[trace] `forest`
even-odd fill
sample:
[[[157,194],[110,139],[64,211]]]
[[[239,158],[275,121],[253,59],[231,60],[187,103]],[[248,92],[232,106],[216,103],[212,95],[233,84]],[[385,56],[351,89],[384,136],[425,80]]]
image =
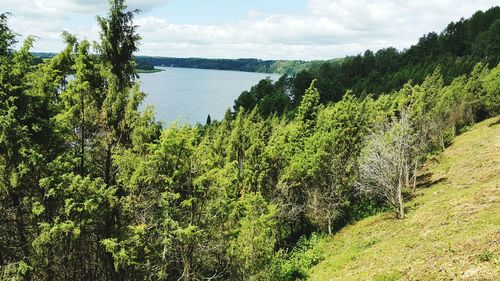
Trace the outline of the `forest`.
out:
[[[139,65],[162,66],[172,67],[195,68],[204,69],[229,70],[255,72],[271,72],[269,67],[275,63],[275,61],[267,61],[256,59],[217,59],[195,58],[177,58],[159,57],[137,56],[135,58]]]
[[[16,50],[17,34],[8,27],[9,13],[0,14],[0,214],[0,280],[294,280],[304,278],[301,268],[316,263],[318,258],[299,254],[318,235],[330,235],[347,224],[378,212],[393,212],[395,221],[406,218],[404,204],[417,189],[417,172],[429,155],[439,153],[459,134],[476,122],[500,114],[500,8],[496,7],[451,24],[440,34],[430,33],[421,38],[418,44],[404,51],[389,48],[319,65],[276,81],[264,80],[239,97],[223,119],[196,125],[162,124],[155,119],[154,108],[138,109],[146,94],[140,91],[134,56],[141,38],[133,21],[136,12],[128,10],[124,0],[112,0],[107,15],[98,19],[100,38],[97,43],[81,40],[66,32],[62,35],[67,47],[53,57],[37,63],[30,51],[36,38],[28,36]]]
[[[144,70],[149,71],[154,70],[156,66],[190,68],[202,69],[225,70],[252,72],[272,73],[292,75],[316,65],[327,62],[325,61],[311,61],[289,60],[264,60],[251,58],[241,59],[230,59],[186,58],[162,57],[155,57],[151,56],[138,55],[134,57],[137,70]],[[52,53],[32,52],[35,63],[40,63],[45,59],[53,58],[56,54]],[[340,61],[342,59],[332,59],[330,62]]]
[[[405,50],[399,51],[391,46],[374,52],[370,50],[358,55],[324,62],[314,61],[292,67],[293,71],[274,71],[278,73],[291,73],[295,75],[285,75],[278,81],[274,83],[270,80],[264,80],[248,91],[242,93],[235,103],[234,109],[243,108],[250,111],[257,107],[264,116],[287,113],[293,116],[305,92],[313,79],[318,79],[317,86],[320,96],[321,103],[336,102],[341,100],[346,91],[352,90],[358,98],[370,95],[376,97],[384,93],[390,93],[398,90],[411,80],[414,84],[420,84],[439,67],[445,84],[450,84],[456,77],[469,74],[479,61],[494,67],[500,62],[500,7],[496,6],[489,9],[485,12],[479,11],[469,18],[450,23],[441,33],[431,32],[419,38],[418,43]],[[292,62],[283,62],[286,70]]]
[[[342,59],[332,59],[327,61],[315,60],[311,61],[295,60],[264,60],[252,58],[240,59],[218,59],[196,58],[179,58],[161,57],[139,56],[134,56],[139,69],[148,69],[157,66],[177,67],[190,68],[239,71],[269,73],[274,73],[288,75],[293,75],[310,68],[326,63],[334,63],[342,61]]]

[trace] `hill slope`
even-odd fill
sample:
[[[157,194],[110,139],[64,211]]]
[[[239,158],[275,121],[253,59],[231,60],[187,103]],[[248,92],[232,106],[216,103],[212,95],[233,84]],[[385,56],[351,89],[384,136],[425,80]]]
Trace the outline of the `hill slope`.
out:
[[[450,147],[432,163],[427,166],[428,186],[418,190],[417,196],[406,204],[408,210],[407,218],[402,221],[395,220],[390,214],[381,214],[361,221],[345,228],[329,239],[324,249],[325,259],[311,270],[310,280],[500,280],[500,116],[476,124],[470,131],[458,136]]]

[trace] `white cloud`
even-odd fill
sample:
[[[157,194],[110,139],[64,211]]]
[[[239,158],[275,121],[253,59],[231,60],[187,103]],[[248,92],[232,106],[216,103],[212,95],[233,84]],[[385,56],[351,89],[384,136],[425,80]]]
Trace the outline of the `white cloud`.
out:
[[[77,35],[81,38],[87,38],[95,41],[98,37],[98,30],[95,18],[96,15],[105,15],[109,0],[0,0],[0,13],[7,12],[11,12],[12,16],[9,21],[10,27],[17,33],[23,36],[32,35],[36,36],[37,40],[34,49],[38,51],[58,51],[64,47],[61,36],[62,32],[66,30]],[[167,4],[167,0],[129,0],[127,3],[129,9],[139,9],[144,12],[163,6]]]
[[[0,0],[1,6],[5,9],[11,10],[25,14],[43,16],[43,17],[50,16],[56,16],[68,17],[74,14],[90,14],[92,15],[106,11],[108,4],[108,0],[21,0],[23,1],[15,0]],[[130,0],[126,2],[130,9],[139,9],[143,11],[148,11],[156,7],[164,6],[167,2],[167,0]]]
[[[401,49],[413,45],[422,34],[432,31],[440,31],[451,21],[470,16],[477,10],[486,9],[497,4],[497,0],[444,0],[440,1],[430,0],[357,0],[309,0],[307,8],[301,15],[265,14],[255,10],[248,11],[246,18],[226,24],[206,25],[173,24],[163,18],[145,15],[137,17],[136,23],[143,38],[140,53],[149,55],[191,57],[254,57],[270,59],[327,59],[362,52],[368,48],[374,50],[389,46],[394,46]],[[58,33],[68,28],[65,24],[72,15],[87,16],[93,19],[92,14],[104,14],[107,0],[31,0],[27,1],[9,0],[0,0],[0,6],[15,7],[21,12],[21,17],[12,20],[12,26],[18,33],[39,35],[46,51],[61,45]],[[166,4],[166,0],[131,0],[128,5],[132,8],[138,8],[148,11]],[[92,39],[97,38],[97,29],[94,22],[71,27],[70,31]],[[39,17],[29,17],[33,13],[44,14]]]
[[[141,27],[140,31],[144,37],[142,52],[155,55],[225,57],[247,57],[301,59],[324,59],[359,53],[369,48],[375,50],[385,47],[392,46],[402,49],[410,46],[423,34],[432,31],[440,31],[451,21],[470,16],[478,9],[485,9],[494,5],[495,1],[464,1],[417,1],[383,0],[379,1],[367,0],[354,1],[344,0],[335,1],[327,0],[310,0],[307,11],[302,15],[264,15],[256,11],[250,11],[246,19],[231,24],[206,26],[194,25],[178,25],[169,23],[164,19],[151,17],[141,18],[137,22]]]

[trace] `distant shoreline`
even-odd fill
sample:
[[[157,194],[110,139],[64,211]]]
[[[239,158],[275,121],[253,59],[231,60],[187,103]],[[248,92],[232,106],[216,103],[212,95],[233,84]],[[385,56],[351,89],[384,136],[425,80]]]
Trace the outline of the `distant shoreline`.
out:
[[[227,59],[191,58],[158,57],[148,56],[135,56],[137,73],[155,73],[161,71],[154,68],[158,66],[168,67],[214,70],[236,71],[273,74],[283,74],[294,75],[313,66],[328,62],[337,63],[342,61],[342,59],[320,60],[313,61],[293,60],[265,60],[253,58]],[[54,57],[56,53],[38,52],[32,52],[32,55],[36,57],[40,62],[44,59],[48,59]]]
[[[282,74],[278,73],[261,72],[253,71],[237,70],[217,69],[197,68],[193,67],[189,67],[171,66],[158,65],[154,66],[156,71],[146,72],[148,71],[142,72],[144,73],[155,73],[164,71],[168,68],[179,69],[200,70],[217,71],[237,72],[251,73],[260,74],[265,74],[271,76],[276,75],[280,75]],[[164,68],[166,69],[161,69]]]
[[[154,69],[136,69],[137,73],[140,74],[145,74],[156,73],[164,71],[165,70],[159,69],[155,67]]]

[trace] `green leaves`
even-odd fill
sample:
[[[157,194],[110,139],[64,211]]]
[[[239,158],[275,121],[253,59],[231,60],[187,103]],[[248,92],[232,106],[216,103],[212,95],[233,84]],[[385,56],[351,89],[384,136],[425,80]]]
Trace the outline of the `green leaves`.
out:
[[[236,258],[238,262],[235,266],[242,266],[239,268],[234,269],[240,274],[242,279],[248,279],[253,275],[261,273],[263,268],[271,261],[273,255],[275,240],[275,233],[277,209],[275,205],[267,203],[260,193],[249,193],[243,195],[238,201],[231,215],[231,220],[237,225],[232,225],[233,237],[230,241],[229,252],[230,256]]]
[[[45,207],[39,202],[34,202],[32,208],[32,212],[35,216],[39,216],[45,212]]]
[[[111,76],[115,81],[118,92],[132,85],[132,81],[136,78],[135,69],[135,63],[133,59],[133,53],[137,51],[141,37],[136,31],[137,27],[133,23],[133,16],[139,12],[138,10],[130,11],[126,11],[127,7],[124,0],[112,0],[110,3],[110,9],[107,17],[98,17],[97,19],[101,30],[100,35],[101,40],[98,47],[102,57],[102,61],[106,70],[110,72]]]
[[[236,112],[243,110],[249,112],[256,110],[261,116],[268,117],[274,114],[281,115],[290,109],[291,103],[290,98],[288,94],[289,82],[288,76],[284,75],[278,81],[274,82],[269,78],[264,79],[247,91],[242,92],[240,96],[236,99],[233,107]]]
[[[305,94],[302,99],[297,112],[295,119],[303,124],[303,130],[308,130],[315,125],[315,121],[319,107],[319,103],[320,97],[318,90],[314,87],[317,80],[313,80],[309,88],[305,92]]]
[[[483,86],[486,92],[484,99],[485,107],[488,112],[492,115],[496,115],[500,114],[500,83],[497,82],[500,80],[500,64],[499,64],[494,68],[486,75],[481,78],[483,82]],[[500,26],[500,22],[498,25]]]

